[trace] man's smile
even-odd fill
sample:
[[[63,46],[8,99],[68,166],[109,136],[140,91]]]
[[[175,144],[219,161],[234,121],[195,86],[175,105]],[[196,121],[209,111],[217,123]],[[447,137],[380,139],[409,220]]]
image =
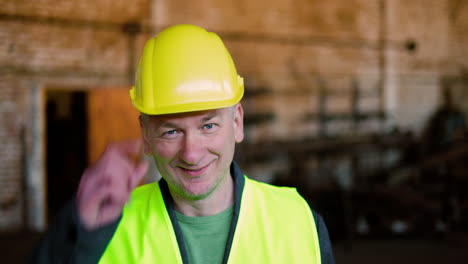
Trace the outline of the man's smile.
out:
[[[203,167],[195,168],[190,168],[179,166],[177,167],[180,168],[183,173],[191,177],[198,177],[204,174],[209,167],[212,163],[211,161],[209,164]]]

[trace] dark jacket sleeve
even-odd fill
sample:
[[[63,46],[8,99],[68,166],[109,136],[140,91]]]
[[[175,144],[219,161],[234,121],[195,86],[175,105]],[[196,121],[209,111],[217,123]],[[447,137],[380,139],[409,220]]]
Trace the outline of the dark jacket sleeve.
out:
[[[335,262],[332,247],[327,228],[323,219],[321,215],[312,210],[312,211],[316,226],[319,239],[320,250],[321,254],[321,263],[324,264],[334,264]]]
[[[120,218],[113,222],[94,231],[88,231],[80,224],[74,198],[61,210],[54,223],[28,258],[26,263],[75,263],[79,264],[92,263],[97,263],[101,257],[114,234],[120,220]]]

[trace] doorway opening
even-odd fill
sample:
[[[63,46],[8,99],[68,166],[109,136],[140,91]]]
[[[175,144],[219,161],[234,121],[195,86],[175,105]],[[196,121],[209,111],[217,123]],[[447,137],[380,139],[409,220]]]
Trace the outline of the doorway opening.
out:
[[[55,218],[57,214],[65,204],[76,193],[82,174],[86,168],[97,161],[109,143],[125,140],[140,138],[139,113],[133,106],[129,99],[128,87],[96,88],[89,89],[64,89],[56,88],[44,90],[45,123],[43,162],[45,166],[44,188],[40,192],[45,191],[45,205],[43,211],[48,223]],[[142,183],[152,182],[159,179],[159,175],[150,157],[146,157],[142,152],[142,158],[149,159],[151,165]]]
[[[88,164],[87,133],[87,96],[85,91],[67,90],[46,90],[46,131],[45,135],[46,139],[46,185],[47,193],[46,197],[47,211],[47,219],[54,219],[57,214],[67,201],[71,199],[72,195],[76,192],[82,173]]]

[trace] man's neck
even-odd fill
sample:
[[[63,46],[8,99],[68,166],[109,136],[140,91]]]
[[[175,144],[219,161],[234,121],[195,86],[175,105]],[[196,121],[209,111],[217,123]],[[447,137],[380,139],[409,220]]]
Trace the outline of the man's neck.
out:
[[[210,195],[203,199],[197,200],[191,200],[183,197],[170,190],[171,196],[173,197],[175,209],[179,212],[187,216],[197,216],[195,217],[213,215],[222,212],[234,204],[234,182],[231,175],[227,175],[219,185]]]

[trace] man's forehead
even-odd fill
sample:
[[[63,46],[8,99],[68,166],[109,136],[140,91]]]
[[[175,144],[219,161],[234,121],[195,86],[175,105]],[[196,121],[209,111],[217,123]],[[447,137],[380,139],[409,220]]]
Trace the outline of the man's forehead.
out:
[[[171,114],[155,115],[148,115],[148,119],[151,121],[160,123],[161,122],[171,122],[184,119],[210,119],[220,115],[226,111],[228,111],[228,108],[223,108],[219,109],[205,110],[201,111],[189,112]]]

